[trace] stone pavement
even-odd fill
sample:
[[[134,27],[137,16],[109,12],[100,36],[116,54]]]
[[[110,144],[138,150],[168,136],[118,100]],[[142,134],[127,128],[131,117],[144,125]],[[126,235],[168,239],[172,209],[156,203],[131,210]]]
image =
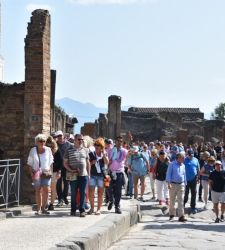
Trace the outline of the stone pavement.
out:
[[[147,201],[140,204],[142,216],[141,220],[138,224],[131,228],[129,232],[116,243],[109,248],[109,250],[123,249],[123,250],[127,249],[131,250],[133,249],[138,250],[149,249],[153,250],[162,249],[169,249],[173,250],[182,249],[190,249],[219,250],[225,249],[225,222],[218,223],[214,223],[215,216],[212,210],[212,203],[209,201],[209,210],[203,210],[203,203],[197,202],[198,213],[194,214],[189,214],[189,208],[185,209],[188,221],[185,223],[178,222],[177,216],[173,222],[169,222],[168,211],[168,207],[164,206],[160,206],[157,202]]]
[[[124,196],[121,205],[123,213],[120,215],[114,213],[114,208],[110,211],[108,211],[106,206],[102,208],[102,215],[88,215],[84,218],[70,216],[70,206],[65,205],[52,211],[50,215],[35,216],[30,207],[17,207],[7,212],[9,218],[0,221],[0,250],[23,250],[28,249],[32,250],[59,249],[91,249],[95,250],[100,249],[105,249],[117,240],[129,230],[130,226],[136,223],[138,219],[138,210],[140,210],[138,202],[129,200]],[[1,213],[3,219],[5,213]]]
[[[13,250],[23,250],[27,249],[38,250],[42,250],[91,249],[95,250],[102,249],[157,249],[161,248],[172,249],[199,249],[204,247],[204,249],[225,249],[225,223],[214,224],[215,216],[212,211],[212,204],[210,201],[208,210],[202,210],[203,203],[197,203],[198,213],[194,215],[187,215],[188,219],[187,223],[181,223],[176,220],[172,222],[168,222],[168,207],[158,205],[158,203],[150,200],[151,195],[149,191],[149,180],[147,177],[146,181],[147,187],[146,186],[145,202],[138,202],[135,200],[129,200],[125,195],[121,201],[123,213],[122,215],[115,214],[113,209],[109,212],[105,206],[100,216],[94,215],[88,215],[84,218],[70,216],[70,206],[64,206],[61,208],[56,208],[50,215],[36,216],[29,206],[15,208],[13,212],[8,212],[9,219],[0,220],[0,250],[6,249]],[[141,218],[140,224],[134,224]],[[1,213],[3,219],[5,213]],[[188,213],[188,207],[185,212]]]

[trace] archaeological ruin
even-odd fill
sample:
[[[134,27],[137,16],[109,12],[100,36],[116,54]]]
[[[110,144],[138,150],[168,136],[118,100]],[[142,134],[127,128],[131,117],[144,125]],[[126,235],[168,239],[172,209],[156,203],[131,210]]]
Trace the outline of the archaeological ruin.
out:
[[[30,179],[24,171],[25,163],[30,149],[34,144],[34,138],[38,133],[42,133],[49,135],[52,131],[61,130],[72,134],[74,130],[74,123],[77,122],[75,118],[70,117],[59,107],[55,107],[55,97],[56,71],[51,69],[50,40],[51,36],[50,15],[47,10],[38,9],[32,12],[32,16],[27,28],[27,35],[25,39],[25,81],[20,83],[8,84],[4,83],[0,83],[0,129],[1,133],[0,140],[0,157],[3,159],[13,159],[17,158],[22,159],[21,177],[22,185],[22,195],[30,200],[33,195],[33,190]]]
[[[225,141],[225,122],[222,120],[208,120],[204,119],[204,114],[197,108],[149,108],[131,107],[126,111],[121,111],[121,97],[113,95],[108,98],[108,114],[99,114],[99,116],[95,123],[86,123],[82,128],[82,133],[87,134],[93,137],[100,136],[114,139],[118,135],[123,135],[125,139],[129,141],[128,133],[132,135],[134,140],[143,140],[147,142],[158,140],[168,141],[175,140],[182,142],[187,145],[196,142],[209,142],[207,141],[215,142],[221,140]]]

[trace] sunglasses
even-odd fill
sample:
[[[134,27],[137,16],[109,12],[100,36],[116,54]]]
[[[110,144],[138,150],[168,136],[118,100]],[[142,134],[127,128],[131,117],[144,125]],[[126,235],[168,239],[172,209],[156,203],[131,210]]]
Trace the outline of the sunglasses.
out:
[[[99,144],[94,144],[94,146],[98,147],[102,146]]]
[[[37,141],[39,142],[44,143],[47,141],[42,140]]]
[[[80,138],[76,139],[79,141],[83,141],[85,139]]]

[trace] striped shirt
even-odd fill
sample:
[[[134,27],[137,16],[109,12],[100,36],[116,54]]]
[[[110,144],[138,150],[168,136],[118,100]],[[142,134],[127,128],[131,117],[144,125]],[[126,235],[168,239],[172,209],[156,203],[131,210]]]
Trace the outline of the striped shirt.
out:
[[[80,169],[79,176],[86,176],[88,175],[87,170],[87,162],[89,159],[89,153],[87,148],[82,147],[78,148],[73,147],[66,150],[64,156],[64,161],[67,161],[69,165],[70,168],[75,170],[76,169]]]

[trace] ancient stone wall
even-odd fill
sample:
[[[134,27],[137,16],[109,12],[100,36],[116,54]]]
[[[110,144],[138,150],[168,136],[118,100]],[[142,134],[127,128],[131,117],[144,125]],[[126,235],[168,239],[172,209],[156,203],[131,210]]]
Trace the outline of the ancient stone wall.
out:
[[[95,123],[87,122],[89,123],[84,123],[84,125],[85,126],[81,127],[81,134],[91,136],[89,137],[96,138]]]
[[[1,132],[0,141],[0,148],[3,152],[1,157],[5,159],[14,158],[23,158],[24,150],[24,142],[23,144],[24,136],[24,83],[16,84],[4,84],[0,83],[0,134]]]
[[[216,139],[217,140],[221,141],[223,138],[223,128],[225,125],[225,121],[221,120],[209,120],[204,122],[204,137],[206,142],[211,141]]]

